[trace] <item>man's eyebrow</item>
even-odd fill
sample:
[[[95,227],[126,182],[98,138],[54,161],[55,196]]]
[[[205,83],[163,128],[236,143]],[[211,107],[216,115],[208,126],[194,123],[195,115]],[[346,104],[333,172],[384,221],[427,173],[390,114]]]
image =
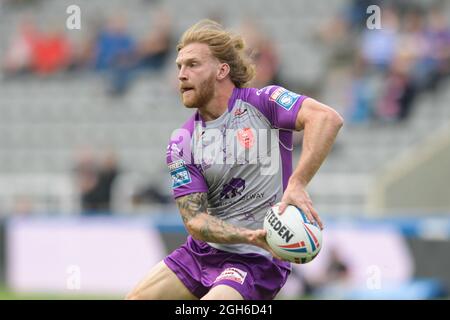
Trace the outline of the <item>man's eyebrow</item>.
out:
[[[182,60],[177,60],[175,61],[177,65],[179,65],[183,63],[196,62],[199,60],[196,58],[188,58],[184,60],[180,59]]]

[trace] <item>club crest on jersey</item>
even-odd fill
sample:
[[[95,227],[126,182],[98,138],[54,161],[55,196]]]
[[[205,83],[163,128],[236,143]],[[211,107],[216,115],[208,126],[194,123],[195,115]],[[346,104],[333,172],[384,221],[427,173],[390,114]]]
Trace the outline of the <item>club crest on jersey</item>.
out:
[[[269,100],[275,102],[286,110],[289,111],[298,99],[299,99],[300,95],[299,95],[279,86],[271,95],[270,94]]]
[[[238,140],[242,147],[243,147],[246,149],[252,148],[255,142],[255,137],[251,128],[244,128],[238,130],[237,133]]]
[[[187,184],[191,183],[191,177],[189,172],[183,160],[178,160],[168,164],[169,169],[172,179],[172,188],[174,189]]]

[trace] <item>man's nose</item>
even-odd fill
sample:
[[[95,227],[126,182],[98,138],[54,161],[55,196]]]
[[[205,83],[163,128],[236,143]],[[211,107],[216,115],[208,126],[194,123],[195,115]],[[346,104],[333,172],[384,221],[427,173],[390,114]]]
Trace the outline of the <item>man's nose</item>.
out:
[[[187,77],[184,66],[180,68],[178,75],[178,79],[181,80],[187,80]]]

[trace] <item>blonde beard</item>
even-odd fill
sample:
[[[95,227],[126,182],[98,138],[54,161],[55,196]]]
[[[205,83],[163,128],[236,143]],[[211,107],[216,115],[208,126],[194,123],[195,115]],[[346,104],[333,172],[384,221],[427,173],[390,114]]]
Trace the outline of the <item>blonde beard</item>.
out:
[[[192,103],[186,104],[186,103],[182,96],[182,98],[183,104],[188,108],[201,108],[208,104],[214,96],[215,92],[215,76],[213,73],[208,79],[204,80],[201,84],[197,86],[196,90],[196,94],[194,98],[192,99]],[[199,90],[198,92],[197,94],[197,90]]]

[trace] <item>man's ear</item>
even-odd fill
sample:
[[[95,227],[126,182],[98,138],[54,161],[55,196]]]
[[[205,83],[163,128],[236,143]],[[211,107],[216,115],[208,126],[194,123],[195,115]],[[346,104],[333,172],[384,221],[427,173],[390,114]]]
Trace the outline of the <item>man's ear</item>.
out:
[[[217,79],[219,80],[223,80],[229,74],[230,70],[230,66],[226,63],[221,63],[218,70],[217,75]]]

